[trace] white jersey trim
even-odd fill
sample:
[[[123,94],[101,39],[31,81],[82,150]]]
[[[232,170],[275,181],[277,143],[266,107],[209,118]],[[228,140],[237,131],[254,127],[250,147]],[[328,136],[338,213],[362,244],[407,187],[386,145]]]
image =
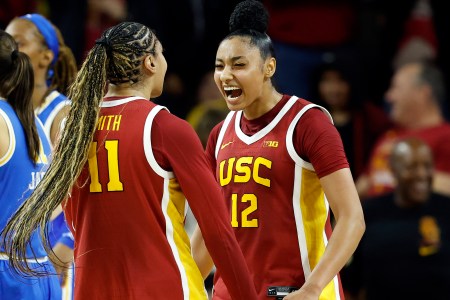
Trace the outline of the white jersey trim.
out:
[[[235,113],[235,111],[230,111],[225,119],[223,123],[216,143],[215,153],[215,157],[217,160],[219,149],[220,151],[220,145],[222,144],[223,138],[225,134],[227,128],[232,118]]]
[[[35,258],[31,258],[23,260],[22,260],[23,262],[32,263],[37,263],[41,264],[49,261],[49,259],[46,255],[45,257]],[[4,260],[6,261],[10,259],[6,254],[0,253],[0,260]]]
[[[299,98],[295,96],[292,96],[272,121],[262,129],[253,135],[248,137],[245,133],[243,133],[240,127],[240,122],[243,112],[242,110],[237,112],[234,125],[236,134],[240,140],[242,140],[245,144],[249,145],[259,140],[269,133],[280,121],[283,117],[295,103]]]
[[[123,99],[108,101],[103,101],[100,106],[103,107],[112,107],[121,105],[132,101],[139,100],[145,100],[149,101],[149,100],[142,97],[128,97]]]
[[[299,120],[303,115],[307,111],[312,108],[318,108],[322,110],[329,118],[333,124],[332,118],[328,111],[324,108],[318,105],[314,104],[308,104],[299,111],[289,126],[286,136],[286,144],[287,150],[289,154],[296,164],[298,164],[309,170],[314,171],[314,168],[311,163],[304,160],[297,153],[293,144],[293,134]]]
[[[43,103],[39,108],[35,109],[35,113],[38,114],[42,113],[52,102],[55,98],[59,96],[60,94],[58,91],[54,90],[45,98]]]
[[[4,165],[10,160],[14,153],[15,152],[16,142],[14,130],[10,119],[6,113],[1,109],[0,110],[0,115],[5,121],[9,134],[9,145],[7,150],[4,156],[0,158],[0,166]]]
[[[69,106],[71,102],[67,99],[61,102],[57,105],[55,107],[49,115],[49,116],[44,124],[44,130],[49,139],[50,139],[50,136],[52,124],[54,120],[57,115],[65,106]]]
[[[166,179],[170,179],[175,177],[173,172],[167,171],[162,168],[157,162],[154,156],[152,148],[151,135],[152,124],[155,117],[158,112],[166,108],[162,106],[155,106],[149,113],[146,119],[144,127],[143,138],[143,142],[144,150],[147,161],[152,169],[160,176]],[[138,98],[139,100],[143,98]],[[137,99],[132,99],[132,101]]]
[[[181,260],[179,252],[174,239],[174,231],[172,221],[168,214],[168,207],[170,202],[169,187],[170,179],[165,177],[164,182],[164,192],[162,198],[162,211],[164,215],[166,226],[166,236],[174,257],[175,261],[180,272],[183,294],[183,300],[189,300],[190,296],[189,297],[190,292],[189,287],[186,271]],[[156,109],[154,108],[152,111]]]
[[[293,201],[294,218],[295,220],[297,232],[298,242],[300,251],[302,267],[304,272],[305,278],[308,278],[311,272],[311,269],[309,261],[309,256],[308,252],[304,226],[300,200],[301,186],[300,184],[294,184],[297,183],[302,182],[302,166],[298,164],[295,164],[294,180]]]

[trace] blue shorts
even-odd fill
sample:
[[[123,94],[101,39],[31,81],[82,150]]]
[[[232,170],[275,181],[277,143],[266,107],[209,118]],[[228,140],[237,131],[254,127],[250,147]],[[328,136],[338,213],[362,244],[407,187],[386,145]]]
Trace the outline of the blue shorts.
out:
[[[10,269],[8,260],[0,260],[0,299],[23,300],[61,300],[62,297],[60,284],[57,275],[51,275],[43,277],[23,277],[12,271]],[[50,261],[46,261],[41,264],[33,263],[29,263],[32,267],[36,266],[36,270],[42,271],[46,271],[50,274],[55,274],[55,271]]]

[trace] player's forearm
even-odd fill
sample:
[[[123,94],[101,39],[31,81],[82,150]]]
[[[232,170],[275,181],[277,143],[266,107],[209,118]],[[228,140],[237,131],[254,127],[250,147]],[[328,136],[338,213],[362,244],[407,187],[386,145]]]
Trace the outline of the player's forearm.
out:
[[[198,226],[197,226],[191,239],[191,244],[193,257],[202,275],[204,280],[211,272],[214,265],[213,261],[208,251],[204,242],[203,237],[200,230]]]

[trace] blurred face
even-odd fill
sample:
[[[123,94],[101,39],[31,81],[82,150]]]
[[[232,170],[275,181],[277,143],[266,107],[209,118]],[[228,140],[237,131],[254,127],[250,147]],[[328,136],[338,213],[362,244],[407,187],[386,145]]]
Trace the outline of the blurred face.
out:
[[[156,72],[154,76],[154,84],[151,96],[152,98],[160,96],[162,94],[164,82],[164,78],[167,70],[167,63],[165,58],[163,54],[163,49],[161,44],[158,40],[156,47],[155,61],[154,63],[157,68],[156,67]]]
[[[349,83],[340,75],[338,71],[332,70],[325,71],[321,77],[319,84],[319,93],[324,102],[333,109],[345,108],[348,103],[349,98],[350,88]]]
[[[18,43],[19,51],[23,52],[29,56],[34,70],[35,74],[43,74],[44,77],[51,62],[48,58],[49,52],[52,53],[47,47],[43,38],[36,27],[33,23],[27,20],[21,19],[14,19],[7,27],[5,31],[11,35],[15,40]]]
[[[419,204],[427,201],[431,191],[433,168],[432,154],[428,146],[422,143],[418,144],[409,144],[405,142],[400,144],[395,148],[394,157],[393,173],[397,180],[398,184],[398,189],[404,202],[410,204]]]
[[[414,121],[416,117],[419,100],[419,95],[418,91],[420,87],[417,83],[417,77],[420,70],[418,65],[406,65],[398,70],[393,77],[390,87],[386,94],[386,101],[391,104],[391,117],[393,121],[401,125],[407,125]]]
[[[237,37],[233,37],[223,41],[219,46],[216,57],[214,78],[215,82],[226,102],[229,110],[244,110],[259,105],[263,91],[263,87],[265,80],[264,71],[264,63],[261,57],[259,49],[249,44],[248,39]]]

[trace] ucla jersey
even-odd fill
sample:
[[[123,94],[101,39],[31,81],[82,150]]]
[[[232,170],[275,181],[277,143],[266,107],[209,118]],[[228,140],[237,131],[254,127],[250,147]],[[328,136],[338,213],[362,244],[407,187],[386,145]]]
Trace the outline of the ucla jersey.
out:
[[[42,178],[47,168],[50,159],[51,149],[50,144],[46,136],[41,122],[36,118],[36,125],[40,141],[40,150],[35,162],[31,161],[28,154],[28,150],[25,133],[22,125],[13,108],[5,101],[0,101],[0,114],[6,122],[10,137],[10,144],[6,154],[0,158],[0,203],[1,207],[0,214],[0,229],[4,228],[8,220],[31,193]],[[46,253],[36,230],[31,239],[31,246],[36,257],[45,257]],[[34,257],[33,253],[29,247],[27,250],[27,257],[32,258]]]
[[[217,179],[223,189],[231,217],[231,223],[254,280],[259,299],[273,299],[267,295],[271,287],[301,287],[324,253],[331,231],[329,219],[329,206],[319,180],[311,163],[303,160],[296,152],[293,142],[293,134],[298,122],[305,112],[312,108],[320,108],[331,118],[326,110],[297,97],[292,97],[269,124],[252,136],[248,136],[241,130],[240,123],[242,111],[230,112],[223,124],[218,137],[215,154],[217,161],[216,173]],[[337,275],[327,286],[322,293],[320,300],[340,300],[343,292]],[[215,287],[215,292],[219,299],[228,299],[225,286],[219,277]]]
[[[50,136],[50,132],[53,121],[57,115],[65,106],[70,105],[70,102],[66,96],[62,94],[55,90],[48,95],[45,99],[43,104],[37,109],[35,111],[38,117],[44,125],[45,132],[49,138]]]

